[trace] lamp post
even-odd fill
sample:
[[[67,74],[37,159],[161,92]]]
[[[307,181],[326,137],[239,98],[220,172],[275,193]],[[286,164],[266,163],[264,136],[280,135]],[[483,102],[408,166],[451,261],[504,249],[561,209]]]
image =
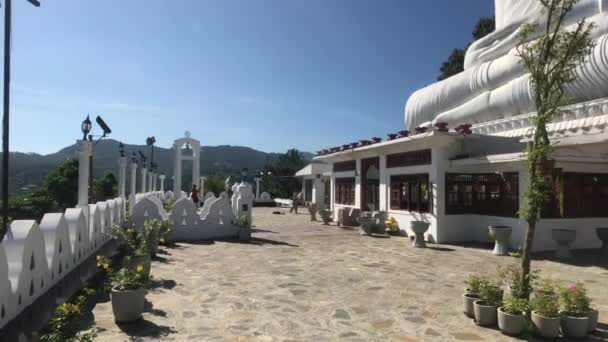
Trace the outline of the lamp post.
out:
[[[9,122],[10,100],[10,90],[11,40],[12,34],[11,30],[12,24],[12,0],[4,0],[5,10],[4,33],[4,60],[3,97],[2,139],[2,229],[0,232],[0,242],[8,229],[9,224],[8,219],[8,206],[9,178],[8,172],[9,170]],[[41,4],[36,0],[25,0],[37,7]]]
[[[259,186],[261,178],[259,175],[255,175],[257,176],[254,176],[254,180],[256,184],[256,188],[255,199],[257,200],[259,199],[260,191],[259,192],[260,187]]]
[[[243,168],[241,171],[242,182],[247,182],[248,174],[248,168]]]
[[[132,152],[131,163],[130,187],[129,200],[129,213],[132,214],[132,210],[135,203],[136,187],[137,165],[137,156],[135,152]]]
[[[142,174],[141,175],[141,191],[142,193],[146,193],[146,183],[147,177],[146,179],[147,174],[146,163],[146,158],[144,154],[140,151],[138,151],[139,155],[141,159]]]
[[[125,156],[125,152],[124,145],[121,141],[119,144],[119,152],[120,156],[118,164],[119,164],[119,197],[123,198],[124,200],[126,193],[126,170],[127,160]]]

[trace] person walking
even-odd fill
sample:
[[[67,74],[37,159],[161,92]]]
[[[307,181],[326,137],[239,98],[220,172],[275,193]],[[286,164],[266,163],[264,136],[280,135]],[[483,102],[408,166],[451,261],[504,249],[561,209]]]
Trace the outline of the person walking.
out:
[[[292,196],[292,206],[290,210],[290,214],[291,213],[295,210],[295,213],[298,214],[298,211],[299,197],[297,192],[294,192]]]
[[[196,184],[193,184],[191,191],[191,198],[196,208],[198,208],[199,204],[199,191]]]

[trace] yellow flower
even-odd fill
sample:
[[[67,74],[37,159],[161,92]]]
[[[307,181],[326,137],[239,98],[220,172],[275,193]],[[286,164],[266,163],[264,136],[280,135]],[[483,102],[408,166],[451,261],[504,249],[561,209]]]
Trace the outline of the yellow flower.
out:
[[[143,266],[141,265],[137,265],[136,269],[137,271],[138,272],[142,272],[143,270]]]
[[[133,229],[129,228],[128,230],[127,228],[127,233],[132,234],[133,233]]]
[[[104,263],[103,266],[103,267],[106,271],[109,267],[109,263]]]
[[[162,244],[163,242],[164,244],[165,240],[164,238],[160,238],[159,240]]]
[[[98,262],[101,258],[101,256],[99,255],[98,256],[97,254],[96,259]]]
[[[102,266],[101,263],[98,262],[97,265],[97,267],[101,267]]]

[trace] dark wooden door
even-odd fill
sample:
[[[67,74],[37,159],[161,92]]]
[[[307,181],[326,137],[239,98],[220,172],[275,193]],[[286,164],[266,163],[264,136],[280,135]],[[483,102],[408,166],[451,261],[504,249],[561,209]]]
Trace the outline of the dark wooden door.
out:
[[[375,211],[379,210],[379,188],[380,182],[379,157],[373,158],[361,159],[361,173],[360,177],[361,181],[361,211]]]

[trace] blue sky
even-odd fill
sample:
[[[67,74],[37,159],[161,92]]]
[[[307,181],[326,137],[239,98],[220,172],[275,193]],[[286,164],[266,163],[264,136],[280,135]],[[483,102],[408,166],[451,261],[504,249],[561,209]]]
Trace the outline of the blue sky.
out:
[[[293,147],[309,151],[402,130],[404,126],[403,106],[411,92],[435,81],[440,65],[454,47],[461,47],[469,41],[473,27],[479,16],[493,15],[493,0],[423,0],[286,0],[172,0],[41,0],[43,7],[35,8],[23,0],[14,0],[11,120],[11,151],[50,153],[72,143],[80,137],[80,123],[88,113],[101,115],[113,130],[111,137],[129,143],[144,143],[147,136],[156,135],[158,145],[167,147],[187,129],[204,145],[243,145],[269,152],[281,152]]]

